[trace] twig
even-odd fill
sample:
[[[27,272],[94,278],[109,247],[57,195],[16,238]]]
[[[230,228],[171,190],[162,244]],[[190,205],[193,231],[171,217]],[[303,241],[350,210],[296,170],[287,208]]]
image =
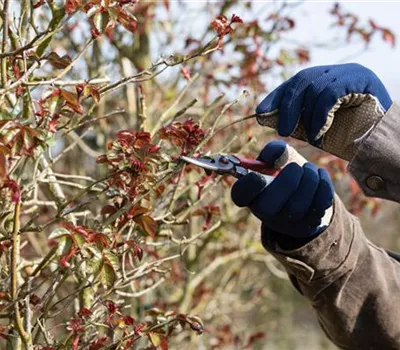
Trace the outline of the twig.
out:
[[[34,45],[42,36],[47,34],[49,32],[47,31],[39,33],[30,41],[30,42],[23,46],[19,47],[19,48],[12,51],[7,52],[3,51],[0,54],[0,59],[2,59],[8,57],[15,56],[29,49],[33,48]]]
[[[9,0],[4,0],[3,11],[3,31],[2,48],[2,52],[6,51],[8,36],[8,18]],[[6,58],[2,58],[1,63],[1,74],[2,86],[5,87],[7,83],[7,60]]]
[[[12,240],[13,242],[11,256],[11,278],[10,280],[11,298],[13,302],[17,299],[18,283],[18,265],[20,257],[20,237],[19,233],[20,227],[20,216],[21,202],[19,201],[15,204],[13,224]],[[32,345],[30,331],[26,332],[24,328],[22,319],[19,308],[19,303],[15,301],[14,306],[14,319],[15,325],[22,340],[25,345],[28,349],[32,349]]]
[[[60,160],[64,155],[70,151],[76,146],[78,145],[78,141],[80,140],[75,140],[74,142],[69,145],[59,154],[51,160],[52,164],[54,164]],[[85,130],[79,137],[79,139],[82,139],[89,131],[90,130]]]
[[[227,124],[220,127],[215,130],[215,133],[217,133],[226,129],[236,124],[244,122],[244,121],[256,118],[257,116],[261,116],[264,114],[255,114],[257,113],[250,115],[239,119],[233,122]]]
[[[135,90],[136,94],[136,104],[137,122],[138,130],[144,130],[145,128],[145,123],[147,119],[146,111],[146,107],[145,96],[142,85],[137,85]]]
[[[70,179],[73,179],[87,181],[96,181],[94,178],[87,176],[72,174],[54,173],[55,176],[58,177]]]
[[[152,68],[142,71],[132,76],[123,78],[115,83],[109,85],[100,89],[99,93],[102,94],[109,93],[117,89],[130,83],[138,83],[150,80],[160,74],[169,67],[167,66],[157,71],[153,72],[151,71],[155,70],[155,67],[157,66],[153,66]],[[148,76],[148,78],[138,79],[138,78],[142,76]]]
[[[130,297],[134,298],[142,296],[150,292],[155,289],[165,281],[165,277],[163,277],[155,283],[149,287],[141,291],[133,293],[130,293],[117,290],[116,293],[119,295],[126,297]]]
[[[179,241],[180,244],[184,244],[189,245],[196,241],[198,239],[203,236],[207,236],[215,231],[219,228],[221,227],[222,222],[223,221],[219,220],[212,226],[208,229],[197,234],[192,237],[187,239],[183,239]],[[186,246],[184,250],[183,248],[182,255],[187,248]]]
[[[196,98],[191,101],[185,106],[177,112],[175,114],[171,119],[171,122],[178,118],[182,115],[186,113],[186,111],[196,104],[199,101]]]
[[[247,248],[249,249],[236,251],[232,253],[219,257],[214,260],[205,268],[192,279],[188,286],[187,298],[182,302],[180,309],[183,312],[185,312],[189,306],[192,298],[193,293],[203,280],[213,273],[215,270],[221,266],[231,262],[237,259],[244,259],[256,252],[256,249],[252,248]]]
[[[171,117],[171,113],[178,105],[187,92],[193,84],[199,77],[198,73],[191,78],[183,89],[174,101],[166,111],[162,113],[162,114],[158,119],[155,125],[152,130],[151,134],[154,135],[155,133],[163,124],[165,122]]]
[[[94,78],[96,79],[84,80],[66,80],[68,81],[49,79],[51,80],[41,80],[25,82],[21,85],[26,86],[39,86],[43,85],[64,86],[74,86],[80,84],[85,84],[98,85],[107,83],[111,80],[108,78]]]
[[[53,171],[50,167],[49,163],[43,154],[42,154],[38,157],[40,157],[40,167],[43,172],[45,169],[48,173],[48,179],[52,181],[54,181],[48,185],[51,192],[53,195],[53,199],[59,204],[61,204],[64,200],[65,202],[65,195],[62,189],[58,183],[55,181],[57,180],[53,173]]]
[[[217,125],[218,125],[219,121],[225,113],[243,97],[245,97],[249,94],[247,90],[244,90],[240,96],[231,102],[225,105],[222,109],[220,113],[215,120],[212,127],[210,131],[211,134],[213,134],[215,130]]]
[[[92,149],[83,141],[82,137],[81,137],[73,131],[72,131],[67,135],[75,142],[77,142],[78,147],[85,153],[89,156],[95,158],[99,157],[99,156],[103,154],[101,152],[97,152]]]
[[[26,72],[16,81],[7,87],[0,90],[0,95],[3,95],[12,90],[18,87],[23,84],[30,75],[39,65],[39,63],[38,62],[34,62]]]
[[[65,69],[56,76],[56,77],[52,80],[57,81],[67,74],[74,66],[77,62],[83,55],[90,46],[94,41],[94,39],[92,36],[86,43],[79,53]]]
[[[87,186],[75,183],[76,182],[72,182],[60,180],[55,180],[43,179],[38,181],[42,183],[56,184],[63,185],[71,187],[76,188],[83,190],[87,190]],[[102,189],[92,187],[90,190],[92,191],[101,192],[104,190]]]
[[[175,60],[173,55],[168,59],[162,59],[158,62],[154,64],[149,68],[142,71],[132,76],[123,78],[115,83],[105,87],[100,90],[100,94],[103,94],[111,92],[118,88],[130,83],[138,83],[154,79],[157,76],[164,72],[168,67],[172,67],[186,62],[192,59],[197,57],[204,56],[216,50],[218,50],[218,46],[215,46],[214,48],[207,50],[217,38],[216,36],[202,48],[197,52],[189,56],[181,58]],[[136,79],[146,74],[149,78]],[[164,67],[157,71],[157,67],[161,66],[164,65]]]
[[[78,128],[91,124],[101,120],[105,119],[118,115],[126,113],[127,112],[123,109],[121,109],[109,113],[103,116],[99,117],[92,118],[83,122],[80,122],[76,125],[66,131],[66,133],[68,133]]]

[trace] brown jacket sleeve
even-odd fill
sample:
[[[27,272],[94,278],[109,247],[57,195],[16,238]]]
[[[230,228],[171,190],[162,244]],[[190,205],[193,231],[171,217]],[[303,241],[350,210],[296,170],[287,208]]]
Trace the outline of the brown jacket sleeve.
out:
[[[383,198],[395,201],[400,203],[400,104],[396,101],[377,125],[361,144],[357,152],[349,165],[349,170],[355,178],[366,195],[370,196]]]
[[[400,349],[400,263],[392,258],[382,249],[377,247],[367,240],[360,225],[359,220],[347,211],[340,200],[336,196],[334,215],[330,225],[326,230],[313,240],[300,248],[290,251],[283,251],[277,246],[273,236],[266,238],[263,243],[272,255],[284,265],[293,284],[311,303],[316,312],[321,326],[330,339],[340,348],[356,350],[377,349],[381,350]]]
[[[323,329],[330,339],[340,348],[356,350],[377,349],[381,350],[400,349],[400,263],[392,258],[382,249],[374,245],[365,237],[359,220],[346,210],[340,199],[336,197],[334,215],[330,226],[315,239],[295,250],[287,251],[280,249],[273,236],[265,238],[263,244],[285,267],[294,286],[307,298],[311,301]],[[367,195],[384,198],[400,202],[400,105],[395,103],[372,131],[363,140],[355,156],[349,165],[349,170]]]

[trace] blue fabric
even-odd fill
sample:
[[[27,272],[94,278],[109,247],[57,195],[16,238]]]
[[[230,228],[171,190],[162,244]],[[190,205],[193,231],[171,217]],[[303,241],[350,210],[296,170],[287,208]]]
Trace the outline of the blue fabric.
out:
[[[391,106],[392,101],[385,87],[376,75],[370,70],[358,64],[352,63],[346,64],[314,67],[303,70],[285,82],[267,96],[259,105],[256,109],[257,114],[268,112],[279,109],[278,133],[282,136],[290,136],[295,130],[302,114],[309,142],[313,144],[318,144],[320,140],[316,140],[316,137],[326,121],[328,113],[340,97],[353,93],[360,93],[372,95],[378,99],[385,111]]]
[[[321,220],[326,210],[332,205],[334,196],[334,189],[328,173],[325,169],[319,169],[311,163],[307,163],[302,167],[295,163],[289,163],[268,186],[262,175],[252,172],[241,178],[233,185],[231,193],[232,199],[236,205],[243,207],[247,206],[263,223],[264,229],[268,228],[272,231],[293,237],[311,237],[321,232]],[[279,141],[271,141],[261,152],[258,159],[272,165],[284,152],[286,148],[286,143]]]

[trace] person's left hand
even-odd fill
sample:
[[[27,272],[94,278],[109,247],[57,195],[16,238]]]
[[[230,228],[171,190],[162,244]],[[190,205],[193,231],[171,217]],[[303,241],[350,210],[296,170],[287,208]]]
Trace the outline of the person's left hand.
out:
[[[385,87],[375,73],[359,64],[350,63],[346,64],[321,66],[312,67],[302,70],[268,94],[256,109],[259,124],[276,128],[280,136],[286,137],[290,136],[304,140],[344,159],[351,160],[357,150],[360,139],[367,134],[391,106],[392,101]]]

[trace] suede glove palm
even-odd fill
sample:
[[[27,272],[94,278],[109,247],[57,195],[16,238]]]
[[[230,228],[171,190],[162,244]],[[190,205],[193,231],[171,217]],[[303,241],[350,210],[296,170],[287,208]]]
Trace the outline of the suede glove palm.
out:
[[[252,172],[241,178],[233,185],[231,193],[232,199],[237,206],[242,207],[248,206],[252,213],[262,221],[264,234],[282,235],[281,241],[301,238],[311,238],[315,236],[327,227],[320,224],[327,209],[332,207],[334,191],[329,175],[325,169],[319,169],[311,163],[306,163],[302,166],[295,163],[287,164],[276,178],[267,187],[264,177],[258,173]],[[282,141],[271,141],[261,152],[258,159],[274,167],[285,154],[287,150],[286,143]]]
[[[308,142],[328,152],[350,161],[355,154],[360,143],[379,121],[393,103],[385,87],[376,75],[370,70],[358,64],[348,64],[312,67],[301,71],[269,94],[256,109],[258,122],[263,125],[275,128],[281,136],[291,136]]]

